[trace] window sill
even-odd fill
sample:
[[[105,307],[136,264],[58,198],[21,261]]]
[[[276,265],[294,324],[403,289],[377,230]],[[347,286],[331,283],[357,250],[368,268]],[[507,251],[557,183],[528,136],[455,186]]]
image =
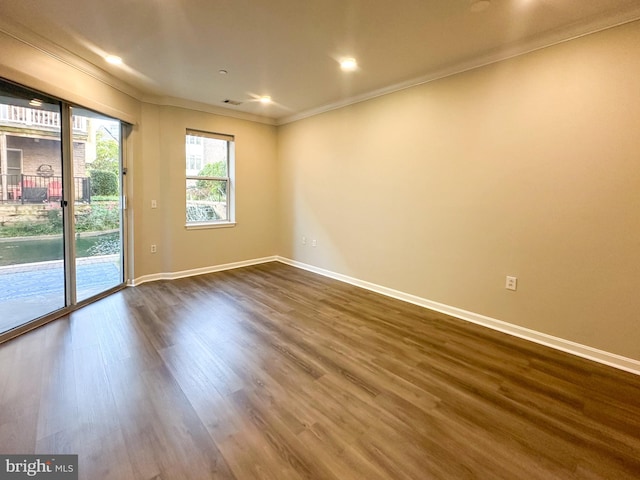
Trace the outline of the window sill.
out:
[[[235,227],[237,223],[233,222],[216,222],[206,223],[201,223],[186,224],[185,227],[188,230],[211,229]]]

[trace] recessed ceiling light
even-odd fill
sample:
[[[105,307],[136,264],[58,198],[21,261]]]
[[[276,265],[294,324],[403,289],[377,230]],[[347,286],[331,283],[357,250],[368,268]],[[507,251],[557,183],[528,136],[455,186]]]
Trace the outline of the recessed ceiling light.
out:
[[[266,96],[261,96],[259,99],[260,102],[264,104],[268,104],[272,102],[272,100],[270,96],[264,95]]]
[[[105,60],[109,63],[114,65],[118,65],[122,64],[122,60],[120,57],[113,55],[107,55],[105,58]]]
[[[42,106],[42,102],[40,99],[34,98],[29,103],[29,105],[36,107],[38,107]]]
[[[490,1],[488,0],[473,0],[470,6],[470,11],[473,12],[480,12],[486,10],[490,5]]]
[[[355,58],[349,57],[350,58],[345,58],[340,61],[340,66],[343,71],[354,71],[358,68],[357,62]]]

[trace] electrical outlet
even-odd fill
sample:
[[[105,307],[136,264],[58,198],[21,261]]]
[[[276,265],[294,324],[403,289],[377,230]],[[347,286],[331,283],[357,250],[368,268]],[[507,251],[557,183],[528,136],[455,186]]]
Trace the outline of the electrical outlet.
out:
[[[513,291],[517,290],[517,277],[510,276],[506,276],[506,281],[505,288]]]
[[[155,200],[151,200],[151,208],[153,209],[157,208],[157,201]]]
[[[154,244],[152,244],[151,247],[151,253],[156,253],[157,251],[157,246]]]
[[[318,240],[314,239],[312,241],[312,247],[317,247],[317,241]]]
[[[306,236],[302,236],[302,237],[301,241],[303,245],[306,245],[307,244],[307,240]]]

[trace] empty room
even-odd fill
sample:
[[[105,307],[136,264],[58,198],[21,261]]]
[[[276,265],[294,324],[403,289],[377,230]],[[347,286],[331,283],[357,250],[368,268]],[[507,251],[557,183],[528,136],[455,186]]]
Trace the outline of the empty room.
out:
[[[406,479],[640,479],[640,4],[635,0],[309,0],[255,0],[232,2],[195,0],[75,1],[1,0],[0,5],[0,479],[41,478],[101,480]]]

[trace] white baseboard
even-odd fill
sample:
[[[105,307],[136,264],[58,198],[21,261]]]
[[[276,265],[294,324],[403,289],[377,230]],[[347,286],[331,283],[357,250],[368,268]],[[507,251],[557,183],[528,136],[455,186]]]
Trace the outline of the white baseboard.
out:
[[[390,297],[426,308],[527,340],[622,370],[635,374],[640,376],[640,361],[632,359],[543,333],[472,312],[385,287],[283,257],[277,256],[276,261],[315,273],[378,293]]]
[[[276,256],[259,258],[224,264],[174,272],[145,275],[129,281],[127,286],[138,286],[144,283],[160,280],[173,280],[186,277],[199,275],[238,268],[265,263],[272,262],[277,260]]]

